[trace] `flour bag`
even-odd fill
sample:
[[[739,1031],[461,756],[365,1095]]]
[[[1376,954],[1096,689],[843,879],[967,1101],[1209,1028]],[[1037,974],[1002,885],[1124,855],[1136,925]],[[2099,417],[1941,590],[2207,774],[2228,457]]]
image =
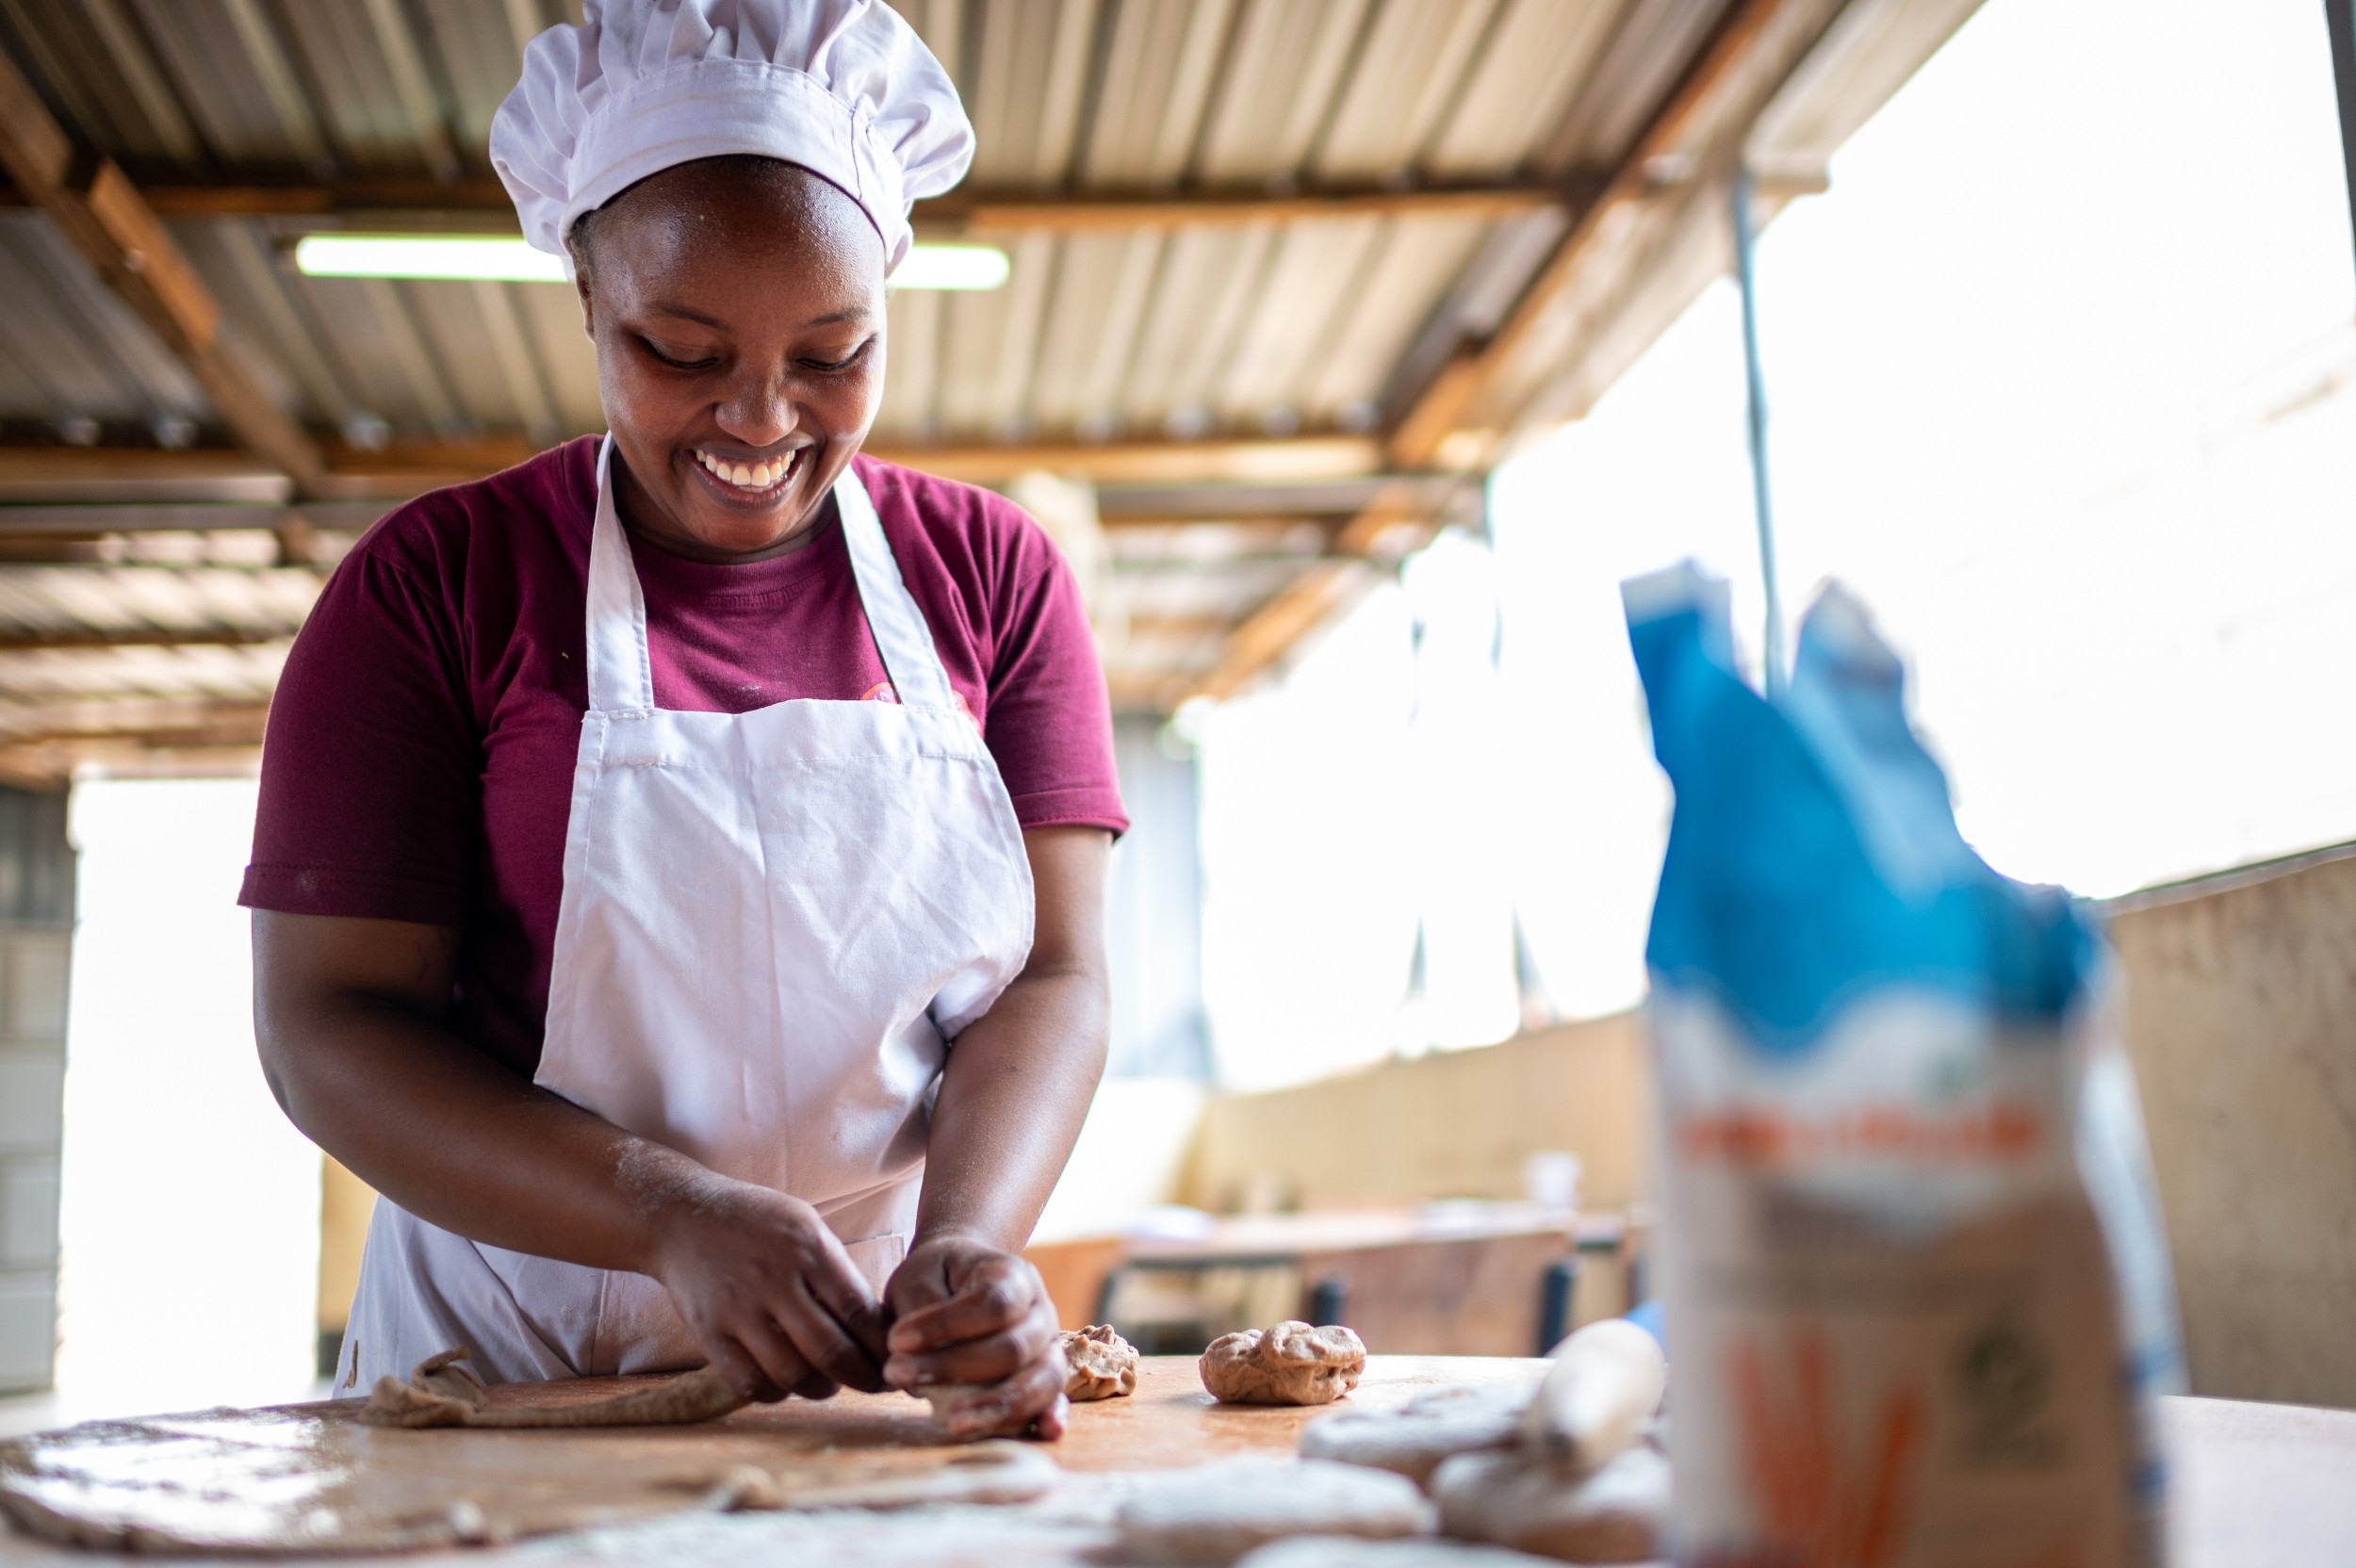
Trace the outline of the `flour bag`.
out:
[[[1735,672],[1725,588],[1688,565],[1624,585],[1630,636],[1675,811],[1648,939],[1661,1166],[1660,1266],[1672,1368],[1670,1435],[1678,1561],[1713,1568],[2119,1568],[2162,1561],[2165,1478],[2151,1397],[2181,1383],[2173,1289],[2133,1077],[2118,1037],[2117,979],[2101,933],[2065,893],[2001,878],[1959,837],[1942,772],[1907,727],[1901,666],[1854,599],[1831,588],[1805,619],[1788,694],[1766,701]]]

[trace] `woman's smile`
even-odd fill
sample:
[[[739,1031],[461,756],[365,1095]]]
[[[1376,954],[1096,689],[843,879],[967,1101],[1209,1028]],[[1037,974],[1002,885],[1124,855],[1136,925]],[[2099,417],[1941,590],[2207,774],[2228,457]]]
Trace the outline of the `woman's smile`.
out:
[[[723,503],[734,506],[766,506],[781,499],[804,467],[811,447],[805,445],[768,456],[749,458],[727,454],[703,447],[690,449],[690,456],[707,489]]]

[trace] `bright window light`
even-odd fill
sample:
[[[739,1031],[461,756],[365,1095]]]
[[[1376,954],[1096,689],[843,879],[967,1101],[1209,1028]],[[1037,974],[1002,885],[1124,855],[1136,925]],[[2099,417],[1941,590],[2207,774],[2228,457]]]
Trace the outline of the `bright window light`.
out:
[[[564,282],[565,275],[561,258],[534,250],[522,237],[495,236],[316,234],[302,238],[294,248],[297,269],[308,276]]]
[[[535,250],[520,237],[497,236],[315,234],[300,239],[294,251],[297,269],[308,276],[561,282],[566,278],[561,259]],[[981,291],[1002,287],[1010,274],[1010,262],[1006,251],[979,244],[918,243],[889,281],[892,288]]]
[[[956,243],[916,243],[888,282],[892,288],[968,291],[989,291],[1004,286],[1010,274],[1010,261],[1006,252],[990,245]]]

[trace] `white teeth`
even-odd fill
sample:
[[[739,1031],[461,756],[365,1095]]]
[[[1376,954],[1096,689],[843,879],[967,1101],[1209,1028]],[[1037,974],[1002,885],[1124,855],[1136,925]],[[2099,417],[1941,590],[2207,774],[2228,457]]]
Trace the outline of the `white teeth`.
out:
[[[774,487],[794,470],[800,455],[798,451],[780,458],[753,464],[735,463],[721,459],[704,450],[696,449],[694,454],[698,462],[717,477],[734,487],[758,492]]]

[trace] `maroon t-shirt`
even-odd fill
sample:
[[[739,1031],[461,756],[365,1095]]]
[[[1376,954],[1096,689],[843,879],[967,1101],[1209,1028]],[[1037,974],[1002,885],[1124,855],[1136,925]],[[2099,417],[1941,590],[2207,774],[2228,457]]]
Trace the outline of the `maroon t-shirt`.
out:
[[[585,592],[598,440],[583,437],[489,479],[427,495],[385,517],[335,570],[292,650],[269,715],[254,848],[240,902],[284,912],[387,919],[462,928],[450,1026],[462,1037],[526,1073],[536,1066],[544,1024],[574,764],[584,708]],[[957,696],[980,727],[1023,825],[1126,827],[1114,766],[1106,690],[1072,576],[1042,529],[995,494],[860,457],[855,462]],[[860,604],[841,527],[830,516],[809,545],[782,557],[739,566],[695,563],[633,540],[633,559],[646,600],[656,703],[668,710],[741,712],[794,698],[894,700]]]

